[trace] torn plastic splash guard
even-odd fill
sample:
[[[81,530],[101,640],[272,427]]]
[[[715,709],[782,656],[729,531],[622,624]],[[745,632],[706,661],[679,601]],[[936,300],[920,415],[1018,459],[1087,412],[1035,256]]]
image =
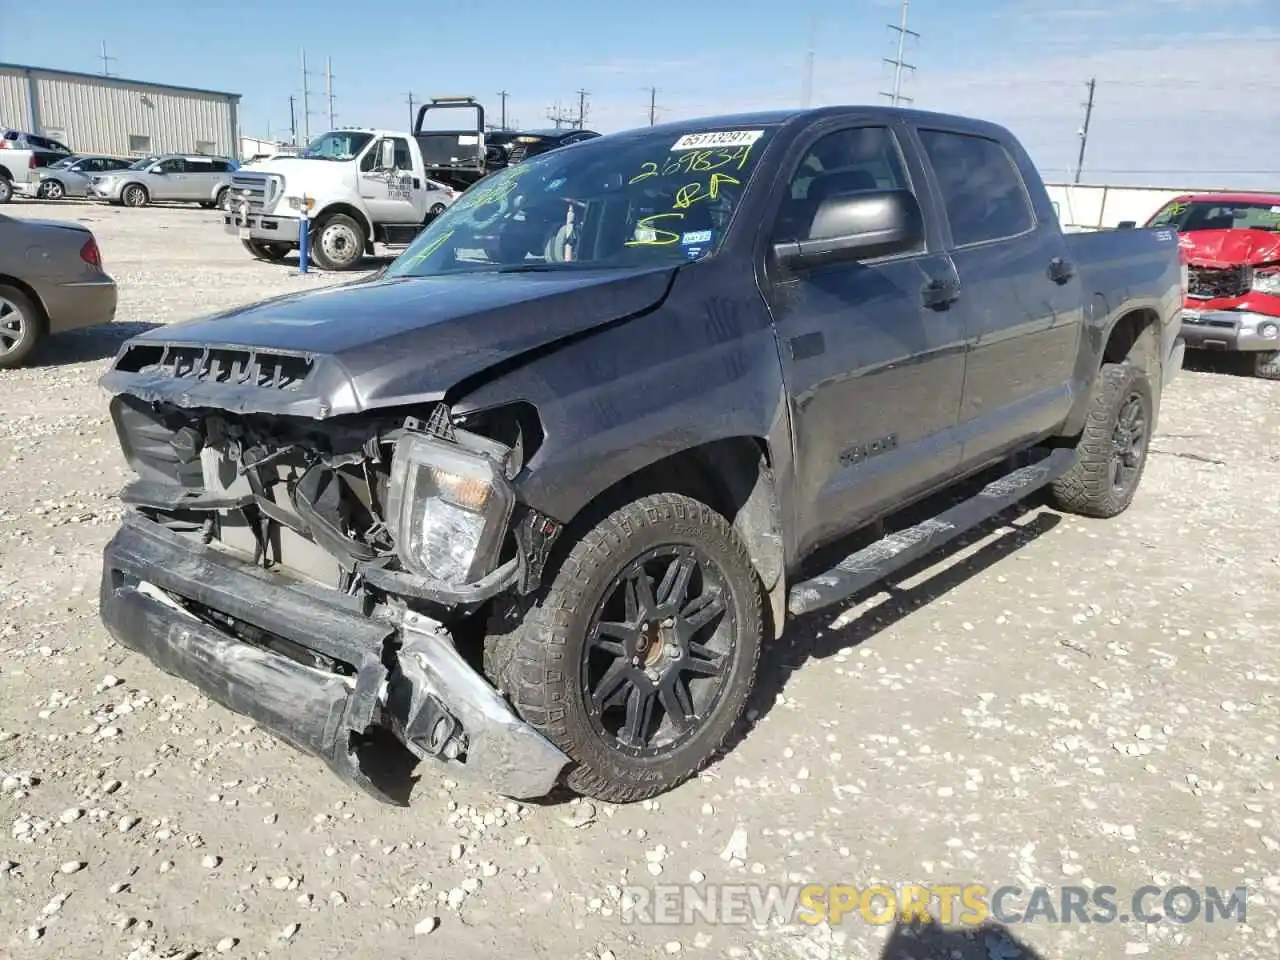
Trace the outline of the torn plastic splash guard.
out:
[[[408,791],[404,784],[385,782],[366,752],[377,729],[389,732],[418,758],[446,763],[501,795],[523,800],[546,796],[555,786],[568,758],[518,717],[492,687],[465,662],[441,623],[410,613],[398,624],[365,617],[352,598],[267,572],[174,533],[143,517],[127,513],[121,528],[105,548],[100,601],[101,616],[112,636],[168,673],[190,683],[224,707],[249,718],[294,747],[320,758],[340,777],[387,803],[406,804]],[[250,643],[212,618],[199,616],[175,597],[238,622],[350,668],[340,672],[305,663],[266,644]]]

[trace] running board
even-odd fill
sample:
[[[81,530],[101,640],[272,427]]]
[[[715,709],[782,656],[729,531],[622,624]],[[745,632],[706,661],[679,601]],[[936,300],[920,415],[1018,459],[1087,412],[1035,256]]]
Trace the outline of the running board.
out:
[[[793,586],[789,592],[788,607],[792,615],[805,614],[845,600],[908,564],[925,556],[954,538],[988,520],[1066,473],[1076,463],[1075,449],[1059,448],[1033,463],[1014,470],[985,486],[976,494],[932,518],[884,537],[850,555],[830,570]]]

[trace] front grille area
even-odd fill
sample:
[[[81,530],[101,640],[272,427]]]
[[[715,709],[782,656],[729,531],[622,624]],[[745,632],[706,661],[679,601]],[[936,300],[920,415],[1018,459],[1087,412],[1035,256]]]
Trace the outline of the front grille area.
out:
[[[1199,299],[1232,298],[1242,296],[1248,292],[1250,287],[1250,271],[1248,266],[1220,268],[1189,266],[1188,296]]]
[[[259,173],[241,172],[232,176],[230,206],[233,211],[238,212],[240,203],[244,200],[248,201],[250,215],[261,215],[267,206],[268,194],[275,186],[276,178]]]
[[[155,374],[196,382],[219,383],[287,391],[298,390],[313,369],[314,361],[304,356],[239,348],[219,348],[172,344],[150,344],[140,343],[128,348],[114,369],[124,372]]]

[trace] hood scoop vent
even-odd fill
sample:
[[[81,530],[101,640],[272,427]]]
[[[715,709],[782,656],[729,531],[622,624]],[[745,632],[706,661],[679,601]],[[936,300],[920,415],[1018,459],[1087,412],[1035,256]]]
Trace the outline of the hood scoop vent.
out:
[[[314,369],[314,360],[309,356],[273,351],[173,344],[138,343],[129,347],[115,364],[115,371],[165,377],[196,383],[223,384],[284,391],[298,391]]]

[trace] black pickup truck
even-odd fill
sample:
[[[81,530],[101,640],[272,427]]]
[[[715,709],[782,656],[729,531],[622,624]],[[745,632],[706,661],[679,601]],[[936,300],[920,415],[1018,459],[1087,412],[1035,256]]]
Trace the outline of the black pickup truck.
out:
[[[1181,366],[1182,269],[1173,230],[1128,230],[1064,236],[1029,156],[1005,128],[972,119],[888,108],[832,107],[684,121],[591,139],[498,171],[464,194],[378,276],[149,331],[125,343],[102,380],[124,454],[137,475],[122,491],[126,517],[105,551],[100,613],[115,638],[388,802],[407,802],[389,755],[456,765],[508,797],[539,797],[561,785],[622,803],[655,795],[686,780],[723,747],[752,690],[762,649],[781,635],[786,618],[841,602],[1039,490],[1062,511],[1107,518],[1127,509],[1141,478],[1164,386]]]

